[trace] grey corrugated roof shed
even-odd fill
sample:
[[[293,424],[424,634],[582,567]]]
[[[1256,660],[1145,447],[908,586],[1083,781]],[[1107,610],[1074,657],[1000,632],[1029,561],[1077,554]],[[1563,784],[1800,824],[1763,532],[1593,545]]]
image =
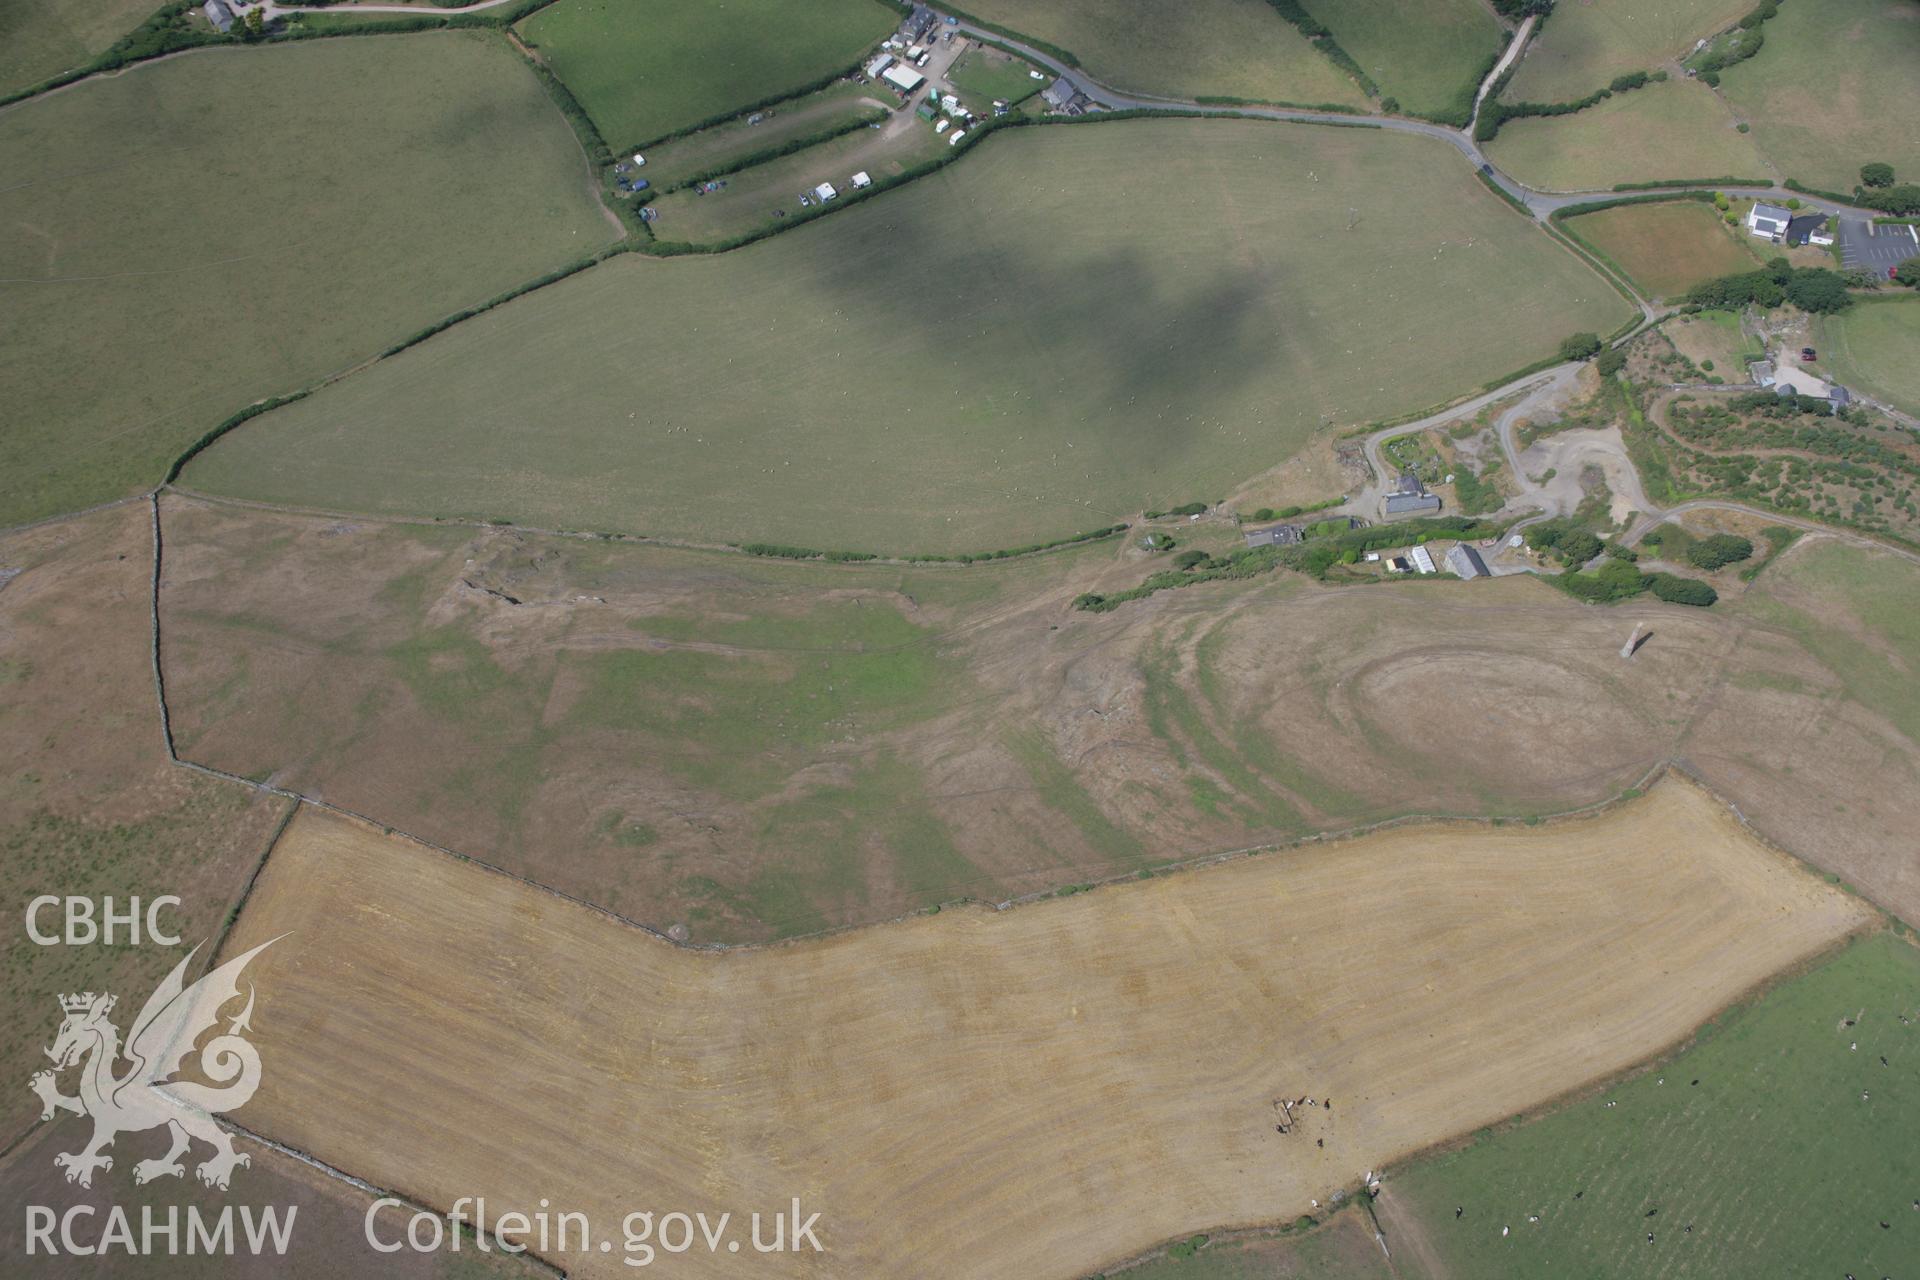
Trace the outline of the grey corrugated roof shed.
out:
[[[1490,576],[1486,564],[1476,549],[1464,543],[1459,543],[1449,550],[1446,557],[1448,565],[1459,578],[1468,579],[1480,576]]]
[[[210,23],[220,32],[225,33],[232,27],[235,19],[232,10],[221,0],[208,0],[202,9]]]
[[[1397,493],[1386,496],[1383,506],[1384,512],[1389,515],[1432,510],[1439,510],[1441,503],[1438,496],[1430,494]]]

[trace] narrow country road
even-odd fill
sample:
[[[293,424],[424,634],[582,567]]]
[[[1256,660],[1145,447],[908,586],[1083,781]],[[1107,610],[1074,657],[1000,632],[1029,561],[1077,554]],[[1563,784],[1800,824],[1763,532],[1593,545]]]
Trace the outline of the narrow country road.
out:
[[[1471,125],[1462,130],[1411,118],[1316,111],[1272,106],[1207,104],[1191,100],[1122,91],[1098,81],[1081,69],[1064,66],[1057,58],[1017,38],[982,28],[962,18],[947,26],[950,15],[934,11],[943,29],[1004,46],[1071,84],[1098,105],[1111,110],[1175,110],[1194,115],[1238,116],[1324,124],[1369,127],[1433,138],[1453,146],[1493,184],[1526,207],[1536,219],[1543,219],[1557,210],[1588,201],[1619,197],[1613,190],[1559,192],[1537,191],[1506,175],[1492,165],[1471,137]],[[324,6],[280,4],[277,0],[262,0],[256,4],[234,3],[237,15],[257,9],[265,20],[312,12],[356,12],[450,17],[490,10],[511,0],[480,0],[457,8],[422,3],[346,3]],[[1804,205],[1832,214],[1874,212],[1777,187],[1722,187],[1729,195],[1800,199]],[[1482,84],[1475,99],[1475,113],[1492,82],[1523,51],[1536,20],[1530,17],[1518,28],[1501,62]],[[1652,319],[1651,309],[1642,301],[1642,312]]]

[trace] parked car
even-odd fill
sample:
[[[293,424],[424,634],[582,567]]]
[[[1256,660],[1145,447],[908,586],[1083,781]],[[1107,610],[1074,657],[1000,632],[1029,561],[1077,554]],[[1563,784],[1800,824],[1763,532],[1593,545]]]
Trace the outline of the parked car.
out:
[[[650,181],[643,179],[636,179],[631,184],[631,189],[635,192],[646,191],[650,186]]]
[[[812,196],[808,193],[804,192],[799,195],[799,203],[804,207],[810,207],[812,204]]]
[[[1801,348],[1800,357],[1803,362],[1813,362],[1816,358],[1816,349],[1809,346]]]

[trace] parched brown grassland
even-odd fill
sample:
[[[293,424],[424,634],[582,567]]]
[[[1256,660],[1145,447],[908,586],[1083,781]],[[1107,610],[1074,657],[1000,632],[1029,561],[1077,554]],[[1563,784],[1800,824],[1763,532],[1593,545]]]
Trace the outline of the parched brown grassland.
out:
[[[1538,815],[1598,802],[1633,784],[1674,748],[1734,640],[1724,613],[1656,606],[1633,613],[1585,608],[1534,582],[1412,583],[1334,591],[1291,574],[1172,593],[1101,616],[1071,610],[1076,593],[1131,585],[1157,565],[1129,540],[1034,560],[966,568],[814,565],[501,531],[296,517],[170,500],[163,614],[176,729],[186,757],[293,787],[659,926],[688,923],[695,941],[751,940],[872,921],[963,896],[995,901],[1175,861],[1414,813]],[[1230,524],[1173,529],[1182,547],[1238,543]],[[1616,656],[1627,631],[1645,616],[1660,634],[1629,666]]]
[[[179,896],[183,903],[160,918],[187,946],[216,936],[290,803],[190,773],[169,763],[164,750],[149,654],[151,545],[148,507],[139,502],[0,537],[0,855],[0,909],[7,923],[0,949],[0,1014],[11,1031],[0,1051],[0,1148],[39,1117],[40,1104],[24,1085],[60,1026],[59,993],[112,990],[131,1014],[181,953],[152,946],[38,945],[27,934],[24,919],[29,901],[42,895],[112,898],[122,912],[131,897]],[[43,931],[61,932],[57,907],[39,917]]]
[[[1290,1219],[1368,1169],[1607,1075],[1672,1042],[1747,987],[1873,920],[1868,909],[1754,840],[1712,797],[1679,780],[1602,816],[1534,828],[1427,824],[997,912],[968,908],[772,949],[711,953],[680,949],[584,907],[356,822],[305,809],[282,838],[231,938],[233,949],[286,935],[254,963],[266,1081],[239,1118],[251,1127],[440,1207],[469,1194],[530,1211],[541,1197],[589,1213],[603,1235],[630,1209],[749,1213],[801,1200],[820,1217],[825,1254],[679,1257],[683,1274],[1069,1276],[1198,1228]],[[622,1274],[617,1254],[558,1258],[578,1274]],[[1283,1136],[1276,1099],[1324,1099]]]

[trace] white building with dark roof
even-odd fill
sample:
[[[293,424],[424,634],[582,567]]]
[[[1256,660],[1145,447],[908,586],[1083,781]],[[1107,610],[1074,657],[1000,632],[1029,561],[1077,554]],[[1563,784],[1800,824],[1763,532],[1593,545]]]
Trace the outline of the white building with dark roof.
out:
[[[1784,238],[1793,218],[1792,212],[1784,207],[1758,201],[1749,211],[1746,221],[1752,235],[1778,243]]]

